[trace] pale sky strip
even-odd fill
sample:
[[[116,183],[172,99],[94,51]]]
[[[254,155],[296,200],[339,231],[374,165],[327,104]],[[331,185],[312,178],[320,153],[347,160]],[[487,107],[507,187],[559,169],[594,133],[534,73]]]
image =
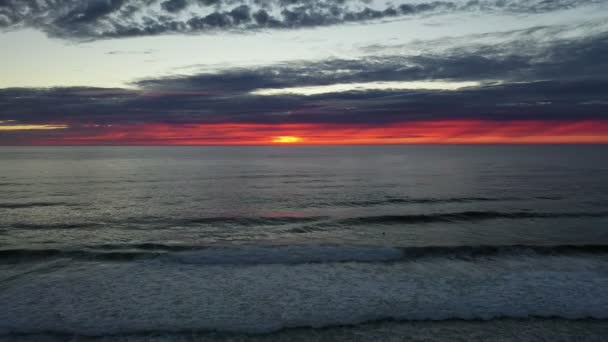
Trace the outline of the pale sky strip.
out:
[[[480,86],[481,82],[471,81],[461,82],[439,81],[416,81],[412,82],[377,82],[361,83],[339,84],[303,87],[298,87],[278,89],[257,89],[250,94],[268,96],[289,94],[310,96],[329,93],[333,93],[357,91],[380,90],[456,90],[468,87],[473,87]]]

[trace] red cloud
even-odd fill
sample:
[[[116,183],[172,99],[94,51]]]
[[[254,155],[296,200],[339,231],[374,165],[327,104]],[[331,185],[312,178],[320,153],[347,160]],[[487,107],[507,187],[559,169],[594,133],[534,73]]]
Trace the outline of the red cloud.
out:
[[[238,145],[271,144],[280,136],[298,137],[297,144],[435,144],[470,143],[474,144],[495,143],[608,143],[608,120],[560,121],[532,121],[528,120],[510,121],[466,120],[451,120],[449,121],[427,121],[407,122],[378,126],[343,124],[182,124],[149,123],[107,126],[98,126],[92,125],[76,127],[51,135],[30,136],[27,144],[36,145]]]

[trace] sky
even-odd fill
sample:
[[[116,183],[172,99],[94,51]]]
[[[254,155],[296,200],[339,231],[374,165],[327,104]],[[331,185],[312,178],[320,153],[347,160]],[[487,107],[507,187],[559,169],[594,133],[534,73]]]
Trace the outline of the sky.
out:
[[[150,0],[0,0],[0,145],[179,145],[505,143],[608,143],[608,0]]]

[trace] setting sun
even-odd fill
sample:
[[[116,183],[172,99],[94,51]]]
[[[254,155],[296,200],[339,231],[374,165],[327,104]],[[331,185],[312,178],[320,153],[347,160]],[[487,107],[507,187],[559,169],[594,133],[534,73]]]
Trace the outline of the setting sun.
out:
[[[278,136],[273,138],[273,143],[282,143],[286,144],[297,143],[302,141],[302,138],[294,136]]]

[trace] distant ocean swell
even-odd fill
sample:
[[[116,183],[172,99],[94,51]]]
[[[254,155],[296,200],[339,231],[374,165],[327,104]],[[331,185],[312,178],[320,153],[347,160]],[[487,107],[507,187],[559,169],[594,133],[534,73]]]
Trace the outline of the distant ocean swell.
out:
[[[355,207],[364,207],[390,205],[427,204],[427,205],[438,204],[463,203],[496,202],[500,202],[504,201],[508,202],[517,201],[536,201],[540,200],[553,201],[562,200],[566,198],[559,196],[538,196],[529,198],[515,197],[458,197],[436,198],[411,198],[389,197],[373,200],[367,200],[359,201],[355,200],[349,201],[320,201],[308,203],[310,207],[332,207],[336,206]],[[0,202],[0,209],[25,209],[43,207],[53,207],[57,206],[74,207],[87,207],[87,203],[55,202]]]
[[[475,222],[501,219],[514,220],[539,219],[572,219],[595,218],[608,218],[608,212],[604,211],[588,212],[555,212],[521,211],[461,211],[457,212],[444,212],[420,214],[387,215],[335,218],[324,216],[254,216],[250,217],[236,216],[197,217],[173,219],[157,218],[145,218],[114,222],[109,219],[103,222],[51,223],[37,223],[25,222],[0,224],[0,228],[11,229],[83,229],[92,228],[96,229],[105,226],[115,226],[126,229],[156,228],[163,229],[174,227],[203,226],[219,227],[232,226],[287,226],[293,233],[305,233],[309,231],[323,230],[324,225],[331,228],[370,225],[397,225],[436,223]]]
[[[514,219],[559,218],[595,218],[608,217],[608,212],[538,212],[526,211],[510,212],[488,211],[465,211],[461,212],[426,214],[398,215],[386,215],[349,218],[338,221],[342,224],[350,224],[350,225],[375,223],[380,224],[396,224],[419,223],[476,221],[499,219]]]
[[[169,245],[162,257],[107,261],[102,258],[85,261],[64,259],[40,259],[33,263],[3,264],[0,294],[0,334],[32,333],[50,333],[90,335],[127,334],[160,331],[213,331],[247,333],[269,333],[288,328],[308,327],[317,328],[390,320],[401,321],[486,320],[500,318],[517,318],[608,319],[608,246],[557,246],[549,247],[515,246],[402,248],[346,246],[301,246],[186,249],[182,252]],[[145,253],[163,253],[163,245],[143,245],[138,249]],[[30,253],[22,251],[4,251],[6,257]],[[107,246],[108,253],[122,253],[119,246]]]
[[[28,208],[43,207],[66,206],[75,206],[74,204],[61,202],[29,202],[25,203],[0,203],[0,209],[21,209]]]
[[[509,197],[462,197],[440,198],[399,198],[391,197],[377,200],[355,201],[346,201],[333,203],[333,205],[358,206],[369,206],[393,204],[435,204],[458,203],[494,202],[509,201],[540,200],[551,200],[549,201],[563,200],[564,198],[560,196],[538,196],[533,198]]]

